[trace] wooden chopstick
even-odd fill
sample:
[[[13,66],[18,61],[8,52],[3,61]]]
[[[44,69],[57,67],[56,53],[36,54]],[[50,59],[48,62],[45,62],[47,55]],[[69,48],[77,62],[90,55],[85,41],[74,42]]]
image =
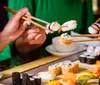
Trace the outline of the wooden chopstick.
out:
[[[95,23],[99,22],[100,20],[100,18],[96,20]]]
[[[100,34],[74,34],[76,35],[71,35],[71,37],[100,37]]]
[[[93,38],[93,39],[81,40],[74,40],[71,42],[83,42],[94,41],[100,41],[100,38]]]
[[[45,24],[49,24],[49,22],[45,21],[35,17],[31,16],[29,16],[31,19],[36,20]]]
[[[22,17],[22,19],[30,22],[34,25],[45,30],[49,30],[47,28],[31,20],[25,17]],[[5,10],[9,12],[10,12],[15,15],[17,12],[17,11],[11,9],[5,6],[4,5]]]

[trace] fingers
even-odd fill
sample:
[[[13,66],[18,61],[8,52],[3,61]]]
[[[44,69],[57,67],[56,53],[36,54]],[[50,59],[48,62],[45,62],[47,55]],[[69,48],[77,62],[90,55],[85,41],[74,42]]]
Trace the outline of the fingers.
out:
[[[45,42],[46,38],[45,34],[40,34],[36,36],[35,39],[30,41],[29,44],[43,44]]]
[[[44,30],[36,28],[37,27],[33,26],[26,31],[25,32],[23,35],[23,37],[25,37],[30,34],[33,33],[37,33],[44,32]]]
[[[34,40],[37,35],[37,33],[32,33],[30,34],[26,37],[24,37],[24,42],[31,42],[29,41]]]
[[[13,19],[14,19],[15,22],[19,21],[23,15],[24,15],[28,12],[28,8],[24,8],[20,10],[19,10],[16,15],[15,15]]]
[[[26,36],[27,37],[22,37],[24,38],[24,42],[28,42],[30,44],[39,44],[44,43],[44,42],[46,39],[46,34],[42,32],[38,33],[32,33]]]

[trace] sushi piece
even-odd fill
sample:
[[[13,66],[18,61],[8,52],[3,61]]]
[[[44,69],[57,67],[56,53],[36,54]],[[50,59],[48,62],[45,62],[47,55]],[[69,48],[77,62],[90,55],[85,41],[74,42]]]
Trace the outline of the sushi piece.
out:
[[[41,77],[37,76],[33,76],[33,77],[35,80],[35,85],[41,85],[42,81],[41,82]]]
[[[74,67],[72,63],[71,63],[67,65],[63,65],[62,68],[62,74],[66,74],[66,72],[73,72],[73,69]]]
[[[49,33],[53,33],[54,31],[58,31],[59,27],[60,29],[60,24],[57,22],[53,22],[49,24],[47,24],[46,28],[47,26],[48,30],[46,30],[47,35]]]
[[[12,73],[12,81],[13,85],[21,85],[21,81],[20,74],[19,72],[16,72]]]
[[[43,82],[48,82],[55,79],[56,77],[56,75],[51,74],[48,72],[40,72],[39,74],[38,72],[38,76],[42,79]]]
[[[100,24],[98,23],[94,23],[88,28],[88,32],[91,34],[99,34],[100,30]]]
[[[100,46],[97,46],[94,51],[94,55],[95,55],[97,60],[100,60]]]
[[[73,40],[71,36],[66,33],[63,33],[60,37],[59,42],[62,44],[71,45],[72,41]]]
[[[75,20],[71,20],[66,22],[61,26],[61,28],[63,32],[72,30],[76,28],[77,26],[77,22]]]
[[[80,55],[79,57],[79,61],[82,63],[86,63],[87,57],[86,59],[86,55]]]
[[[86,52],[84,52],[83,55],[87,56],[92,55],[90,53]]]
[[[61,69],[59,65],[58,64],[54,64],[48,67],[48,72],[53,75],[59,75],[61,73]]]
[[[96,58],[92,56],[87,56],[86,63],[89,64],[95,64],[96,62]]]
[[[31,85],[31,82],[29,77],[27,73],[23,73],[22,76],[22,81],[21,85]]]
[[[34,78],[30,78],[31,85],[37,85],[35,83],[35,79]]]
[[[88,46],[87,51],[87,53],[91,53],[90,54],[94,52],[94,47],[92,46]]]

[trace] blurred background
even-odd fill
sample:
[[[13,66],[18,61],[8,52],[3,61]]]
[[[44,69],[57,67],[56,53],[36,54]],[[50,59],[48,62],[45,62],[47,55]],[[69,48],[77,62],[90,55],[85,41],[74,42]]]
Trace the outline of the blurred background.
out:
[[[9,0],[0,0],[0,31],[2,31],[3,27],[4,27],[8,20],[7,13],[3,8],[4,5],[7,5],[7,1]],[[100,0],[92,0],[93,4],[94,5],[92,5],[95,19],[96,21],[100,16]]]

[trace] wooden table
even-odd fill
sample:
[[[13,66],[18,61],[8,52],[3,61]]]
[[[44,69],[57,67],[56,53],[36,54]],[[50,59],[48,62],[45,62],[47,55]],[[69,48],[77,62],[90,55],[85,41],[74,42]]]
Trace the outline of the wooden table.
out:
[[[55,56],[51,56],[44,58],[43,58],[39,60],[34,61],[20,66],[10,69],[7,70],[2,72],[3,73],[3,77],[1,81],[1,83],[3,83],[7,85],[11,85],[12,79],[11,81],[11,77],[10,77],[12,72],[25,72],[31,74],[36,74],[41,71],[47,70],[47,67],[50,65],[61,61],[68,60],[74,61],[78,59],[78,56],[82,53],[78,53],[71,56],[65,57],[63,57],[63,58]]]

